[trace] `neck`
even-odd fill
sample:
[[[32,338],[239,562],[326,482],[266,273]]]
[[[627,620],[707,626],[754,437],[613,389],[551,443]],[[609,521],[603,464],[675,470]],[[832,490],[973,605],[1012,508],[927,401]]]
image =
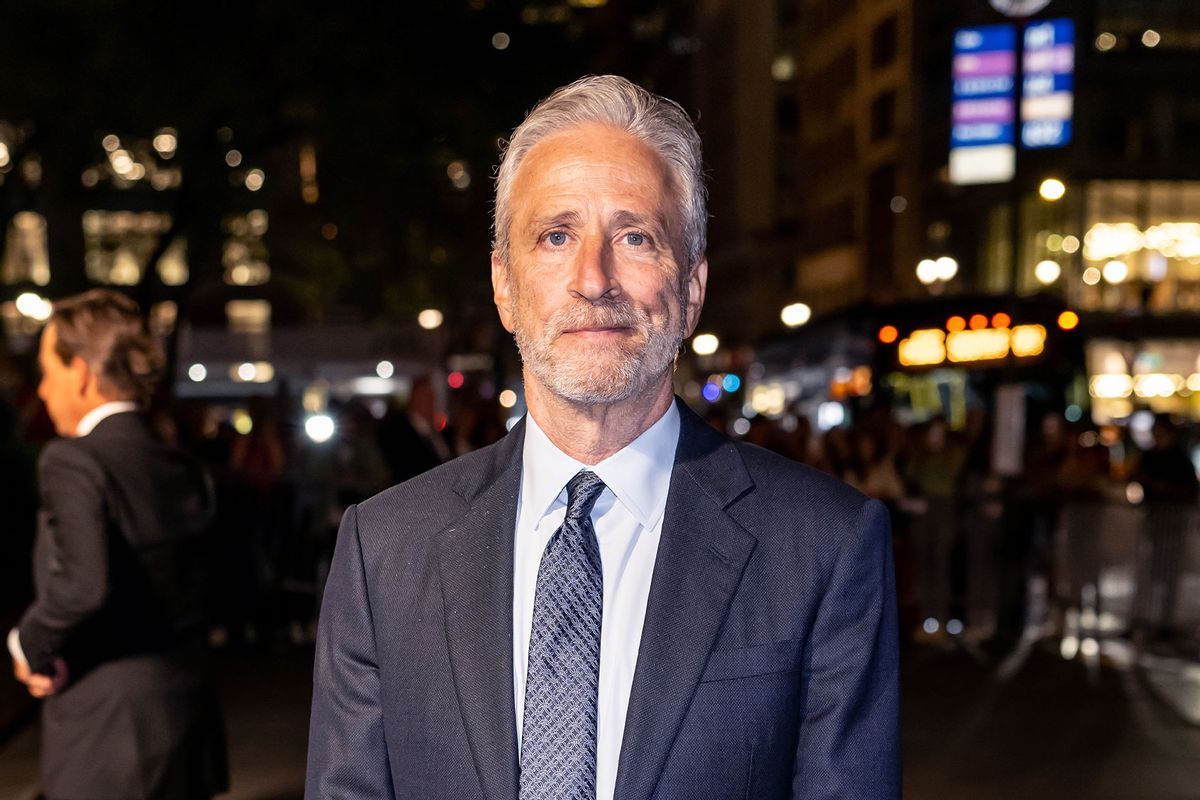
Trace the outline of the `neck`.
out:
[[[669,370],[657,388],[642,395],[609,404],[584,404],[562,398],[544,388],[530,372],[525,369],[526,403],[530,413],[553,444],[565,454],[586,465],[593,465],[618,452],[656,423],[669,408],[674,399]]]

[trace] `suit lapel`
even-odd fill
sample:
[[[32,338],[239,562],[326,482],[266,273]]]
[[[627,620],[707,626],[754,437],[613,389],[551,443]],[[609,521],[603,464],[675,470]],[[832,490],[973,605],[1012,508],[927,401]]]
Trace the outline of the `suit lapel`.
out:
[[[735,448],[680,403],[681,430],[638,655],[618,768],[615,796],[624,800],[644,800],[652,795],[756,541],[724,511],[735,500],[754,487]]]
[[[513,544],[520,480],[524,423],[499,444],[491,468],[462,478],[455,490],[469,505],[469,511],[441,533],[439,568],[443,591],[446,633],[453,677],[468,738],[481,786],[487,800],[514,800],[517,796],[517,754],[512,660]]]

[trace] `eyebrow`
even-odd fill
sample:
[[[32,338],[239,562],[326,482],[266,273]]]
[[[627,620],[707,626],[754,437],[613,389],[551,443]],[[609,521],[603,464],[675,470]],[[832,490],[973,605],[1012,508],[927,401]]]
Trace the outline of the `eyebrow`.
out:
[[[617,226],[633,226],[654,228],[657,232],[666,230],[665,220],[658,215],[648,216],[635,212],[624,210],[620,210],[614,214],[614,221]]]
[[[666,220],[660,215],[649,215],[622,209],[613,214],[612,221],[613,227],[623,227],[630,226],[648,228],[657,238],[667,234],[669,230]],[[527,227],[528,232],[539,232],[556,227],[579,227],[582,223],[582,217],[577,211],[565,210],[560,212],[534,218]]]
[[[580,216],[577,212],[568,210],[554,214],[536,218],[532,220],[528,226],[530,230],[543,230],[541,229],[563,226],[577,226],[581,220]]]

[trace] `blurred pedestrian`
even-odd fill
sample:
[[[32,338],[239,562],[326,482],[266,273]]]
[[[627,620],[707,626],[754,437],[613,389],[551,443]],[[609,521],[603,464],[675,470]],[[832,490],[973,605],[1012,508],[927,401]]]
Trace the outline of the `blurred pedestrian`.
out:
[[[1000,565],[1000,548],[1003,512],[1003,481],[993,468],[993,431],[984,408],[973,408],[968,412],[965,434],[966,454],[961,481],[963,536],[966,560],[965,593],[966,626],[963,637],[970,642],[980,643],[990,640],[996,633],[999,602]]]
[[[1168,414],[1156,415],[1151,430],[1152,446],[1141,454],[1131,478],[1141,486],[1146,506],[1145,525],[1140,539],[1144,555],[1138,589],[1137,622],[1153,639],[1170,641],[1173,637],[1179,584],[1185,558],[1185,536],[1195,525],[1196,506],[1200,488],[1195,469],[1179,441],[1178,431]]]
[[[190,460],[156,440],[142,415],[163,363],[135,303],[110,290],[95,290],[57,303],[40,341],[40,395],[61,438],[45,447],[38,466],[42,506],[35,550],[36,598],[7,639],[16,675],[35,697],[43,698],[41,773],[44,795],[51,800],[86,798],[206,798],[227,787],[223,739],[209,684],[203,602],[208,577],[204,568],[212,500],[204,473]]]
[[[926,424],[921,434],[917,451],[906,463],[906,477],[918,498],[921,511],[913,525],[914,562],[922,623],[914,637],[919,641],[938,641],[944,638],[950,615],[952,597],[951,560],[958,530],[958,493],[960,477],[967,453],[959,440],[951,434],[945,419],[938,417]]]
[[[997,633],[1005,644],[1037,637],[1052,631],[1055,623],[1050,614],[1049,598],[1053,596],[1053,540],[1058,527],[1063,498],[1062,487],[1063,468],[1070,455],[1071,445],[1067,438],[1063,416],[1059,411],[1049,411],[1043,415],[1039,426],[1029,431],[1022,472],[1010,487],[1010,495],[1003,521],[1004,532],[1001,545],[1001,603],[997,620]]]
[[[402,482],[438,466],[451,458],[452,453],[439,427],[436,410],[436,399],[430,377],[424,376],[414,379],[406,408],[395,406],[390,408],[379,426],[378,437],[380,446],[393,480]]]
[[[904,486],[896,466],[894,454],[891,450],[888,441],[881,442],[871,431],[859,430],[853,434],[854,457],[851,461],[844,478],[848,483],[867,495],[883,502],[892,511],[904,495]]]

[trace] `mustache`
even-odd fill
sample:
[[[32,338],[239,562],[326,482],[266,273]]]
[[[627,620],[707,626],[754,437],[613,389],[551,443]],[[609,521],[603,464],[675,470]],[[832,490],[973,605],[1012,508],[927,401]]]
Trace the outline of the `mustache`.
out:
[[[553,336],[557,336],[567,331],[585,328],[629,328],[643,330],[649,323],[648,315],[625,300],[615,300],[597,304],[582,302],[561,308],[551,316],[548,327]]]

